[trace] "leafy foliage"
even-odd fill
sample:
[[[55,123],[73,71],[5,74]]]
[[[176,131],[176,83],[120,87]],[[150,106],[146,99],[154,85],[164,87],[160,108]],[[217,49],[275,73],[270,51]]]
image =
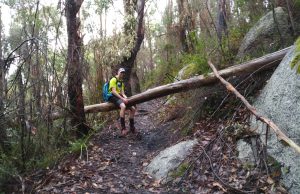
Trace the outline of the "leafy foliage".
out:
[[[195,67],[189,71],[194,71],[194,73],[199,74],[205,74],[209,72],[210,70],[209,66],[207,64],[207,57],[205,49],[205,45],[204,41],[200,39],[200,40],[195,41],[197,42],[195,50],[193,53],[184,53],[182,56],[182,60],[183,64],[195,64]],[[196,39],[196,37],[192,38],[195,39]],[[191,73],[186,72],[189,74]]]
[[[0,158],[0,188],[2,188],[4,188],[5,184],[6,181],[17,174],[18,171],[14,163],[14,162],[13,157],[7,155],[2,152],[1,151]],[[14,157],[15,160],[16,158],[17,157]],[[0,189],[0,193],[2,190]]]

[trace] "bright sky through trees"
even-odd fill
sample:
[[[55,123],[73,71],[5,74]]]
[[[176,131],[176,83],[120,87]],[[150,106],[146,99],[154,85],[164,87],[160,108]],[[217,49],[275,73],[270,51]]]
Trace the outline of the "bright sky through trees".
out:
[[[83,26],[84,44],[87,44],[91,39],[95,38],[99,38],[100,24],[100,16],[96,12],[96,6],[93,0],[86,0],[83,2],[82,9],[88,14],[83,18],[84,14],[81,15],[82,24]],[[106,28],[106,35],[109,36],[115,33],[121,32],[123,26],[124,16],[123,4],[123,0],[114,0],[112,5],[109,6],[106,17],[103,15],[103,23],[106,18],[106,26],[102,28]],[[160,23],[165,8],[168,0],[161,0],[163,1],[155,0],[151,0],[146,3],[145,11],[149,20],[153,23]],[[15,14],[15,10],[12,9],[8,6],[0,2],[0,6],[2,15],[3,28],[3,32],[7,37],[9,34],[9,30],[10,26]],[[56,8],[58,1],[40,0],[40,4],[39,7],[52,5]],[[11,65],[10,69],[9,74],[13,73],[17,68],[15,65]],[[61,37],[61,41],[67,43],[66,32],[65,34],[65,38]],[[55,35],[49,34],[54,39],[50,38],[50,39],[54,40]],[[65,17],[63,17],[64,23],[63,25],[65,26]],[[54,49],[54,42],[48,44],[53,44]]]
[[[113,5],[109,7],[108,12],[107,10],[106,24],[107,36],[111,35],[115,32],[119,32],[122,28],[123,24],[123,0],[114,0]],[[93,0],[84,0],[82,7],[85,8],[90,4],[91,5],[89,9],[93,9],[90,11],[88,11],[89,15],[84,23],[84,30],[83,34],[85,34],[85,43],[90,39],[94,37],[93,33],[97,34],[99,32],[100,24],[100,16],[96,15],[95,11],[96,7],[94,5]],[[158,1],[158,0],[147,1],[145,11],[147,11],[148,15],[153,22],[160,23],[162,15],[167,3],[167,0]],[[7,36],[9,32],[9,27],[11,23],[15,13],[15,11],[11,9],[6,5],[2,3],[0,3],[1,10],[2,14],[2,21],[4,25],[4,32]],[[56,6],[57,2],[55,1],[44,0],[40,0],[40,6],[47,6],[51,5]],[[152,13],[149,15],[149,12],[154,12]]]

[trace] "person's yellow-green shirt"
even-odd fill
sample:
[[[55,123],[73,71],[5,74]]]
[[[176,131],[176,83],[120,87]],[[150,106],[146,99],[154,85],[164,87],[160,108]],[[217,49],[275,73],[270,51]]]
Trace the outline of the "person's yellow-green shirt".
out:
[[[124,85],[122,81],[116,79],[118,78],[114,77],[110,80],[109,85],[109,93],[112,93],[112,88],[115,88],[117,93],[120,94],[121,94],[122,89],[124,92]]]

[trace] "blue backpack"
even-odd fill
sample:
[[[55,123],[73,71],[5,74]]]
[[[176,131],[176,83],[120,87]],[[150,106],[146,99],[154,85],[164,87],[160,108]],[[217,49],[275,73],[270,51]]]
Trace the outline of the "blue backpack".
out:
[[[104,101],[107,102],[109,101],[109,98],[114,94],[110,93],[109,92],[109,84],[110,80],[106,82],[105,82],[102,89],[102,96]],[[114,76],[113,78],[115,78]],[[118,83],[118,80],[117,81]]]
[[[102,90],[102,96],[104,101],[107,102],[108,102],[109,99],[112,95],[112,93],[109,93],[109,81],[108,81],[104,83]]]

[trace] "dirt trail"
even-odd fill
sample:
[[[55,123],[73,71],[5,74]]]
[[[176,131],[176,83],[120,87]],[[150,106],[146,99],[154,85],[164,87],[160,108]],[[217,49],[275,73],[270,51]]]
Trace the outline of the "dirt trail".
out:
[[[144,166],[148,163],[150,158],[159,151],[168,146],[172,141],[170,132],[167,130],[169,126],[168,124],[158,127],[155,126],[152,117],[161,104],[156,101],[151,101],[139,105],[135,121],[137,130],[143,135],[141,139],[136,138],[136,136],[132,134],[125,138],[121,138],[117,137],[117,131],[112,127],[99,133],[90,144],[88,148],[88,157],[84,154],[81,160],[77,158],[69,160],[60,165],[58,169],[49,174],[49,180],[37,191],[42,193],[46,192],[53,193],[146,193],[174,193],[174,191],[163,188],[153,188],[153,180],[142,172]]]
[[[136,117],[136,127],[142,135],[142,140],[133,135],[123,138],[117,137],[117,132],[113,125],[102,131],[95,136],[88,146],[88,154],[85,152],[80,160],[78,156],[69,156],[55,168],[46,173],[40,181],[35,178],[34,182],[39,182],[33,193],[126,193],[143,194],[158,193],[162,194],[193,193],[199,194],[206,193],[261,193],[261,191],[271,191],[275,184],[269,182],[279,180],[275,177],[268,177],[268,174],[258,168],[246,170],[236,156],[234,136],[225,133],[230,133],[225,127],[227,120],[201,120],[196,123],[196,130],[193,134],[193,138],[197,137],[198,141],[198,145],[194,147],[193,152],[187,159],[184,170],[171,182],[164,185],[160,184],[147,175],[143,173],[143,169],[155,155],[165,148],[181,140],[180,135],[176,134],[174,128],[178,127],[178,121],[174,120],[160,123],[154,120],[161,119],[160,114],[156,114],[157,110],[162,106],[161,102],[156,100],[148,102],[139,105]],[[239,118],[246,118],[247,112],[241,108],[237,114]],[[278,193],[288,193],[279,185],[276,183]],[[174,112],[180,112],[179,109]]]

